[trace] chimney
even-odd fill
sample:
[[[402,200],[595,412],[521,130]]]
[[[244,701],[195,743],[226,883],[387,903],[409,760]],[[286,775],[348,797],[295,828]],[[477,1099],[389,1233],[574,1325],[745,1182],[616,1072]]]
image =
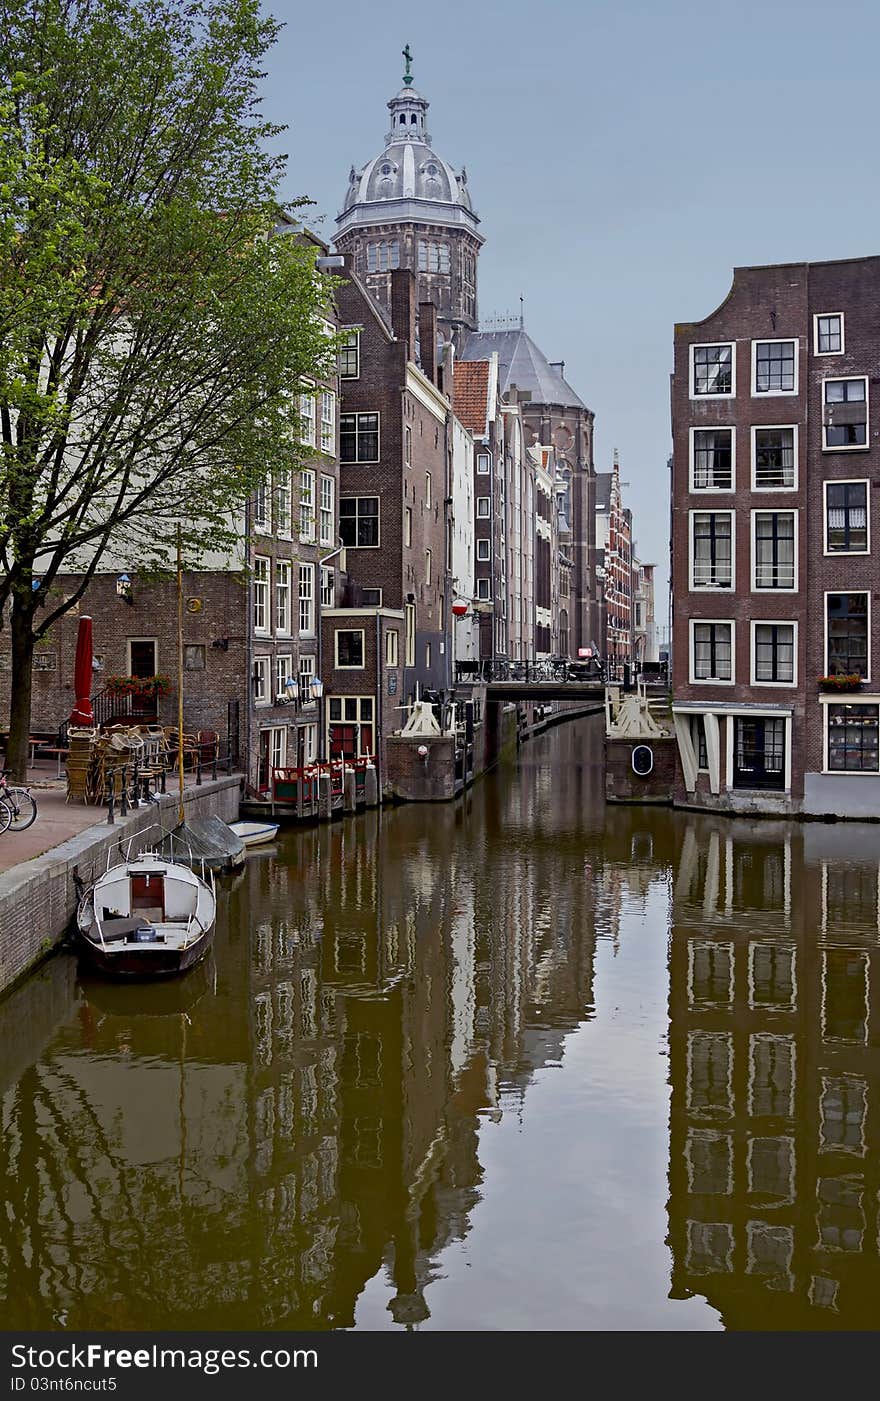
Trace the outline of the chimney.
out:
[[[551,368],[555,369],[559,371],[560,375],[564,376],[565,364],[564,360],[559,362],[550,362]]]
[[[420,302],[418,308],[419,342],[422,373],[434,384],[438,385],[437,340],[437,308],[433,302]]]
[[[391,317],[393,333],[397,339],[405,344],[407,359],[415,363],[416,317],[416,282],[414,274],[407,268],[399,268],[392,271],[391,278]]]

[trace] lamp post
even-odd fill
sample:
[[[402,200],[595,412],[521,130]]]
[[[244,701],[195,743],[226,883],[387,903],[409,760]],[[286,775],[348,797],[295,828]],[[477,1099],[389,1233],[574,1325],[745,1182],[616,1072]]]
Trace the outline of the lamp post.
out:
[[[311,678],[309,686],[312,697],[317,705],[318,723],[319,732],[318,737],[318,750],[319,762],[325,762],[325,732],[323,708],[323,702],[324,682],[318,674]]]

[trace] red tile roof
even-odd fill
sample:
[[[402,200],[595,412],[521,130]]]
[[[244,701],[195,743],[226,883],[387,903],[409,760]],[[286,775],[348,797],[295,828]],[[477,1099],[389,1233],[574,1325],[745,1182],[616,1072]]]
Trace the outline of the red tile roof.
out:
[[[465,427],[475,434],[483,435],[486,431],[490,361],[467,361],[457,360],[454,369],[454,411]]]

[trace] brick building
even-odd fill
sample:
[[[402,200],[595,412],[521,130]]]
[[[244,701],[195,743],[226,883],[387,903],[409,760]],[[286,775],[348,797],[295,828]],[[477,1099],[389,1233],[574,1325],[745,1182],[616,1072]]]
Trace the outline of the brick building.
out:
[[[673,430],[672,519],[674,635],[673,666],[674,705],[682,771],[677,797],[681,802],[723,809],[812,815],[873,816],[880,814],[879,687],[875,678],[878,637],[871,503],[880,477],[880,430],[871,420],[871,386],[880,380],[880,341],[877,334],[880,257],[736,269],[728,298],[704,321],[676,326],[672,394]],[[818,682],[833,673],[854,676],[857,693],[834,694]]]
[[[617,454],[615,451],[613,470],[608,473],[598,473],[596,477],[596,537],[597,567],[602,585],[602,649],[610,680],[624,679],[624,668],[632,665],[635,658],[633,620],[632,512],[623,505]]]

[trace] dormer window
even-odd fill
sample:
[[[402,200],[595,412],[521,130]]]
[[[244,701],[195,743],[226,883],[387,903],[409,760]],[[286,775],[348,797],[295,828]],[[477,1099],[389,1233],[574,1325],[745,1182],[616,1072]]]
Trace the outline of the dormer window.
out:
[[[390,164],[386,163],[381,166],[381,174],[384,176],[388,176],[392,174],[392,168]]]
[[[437,174],[437,167],[432,163],[427,166],[426,171],[427,175],[434,178]]]

